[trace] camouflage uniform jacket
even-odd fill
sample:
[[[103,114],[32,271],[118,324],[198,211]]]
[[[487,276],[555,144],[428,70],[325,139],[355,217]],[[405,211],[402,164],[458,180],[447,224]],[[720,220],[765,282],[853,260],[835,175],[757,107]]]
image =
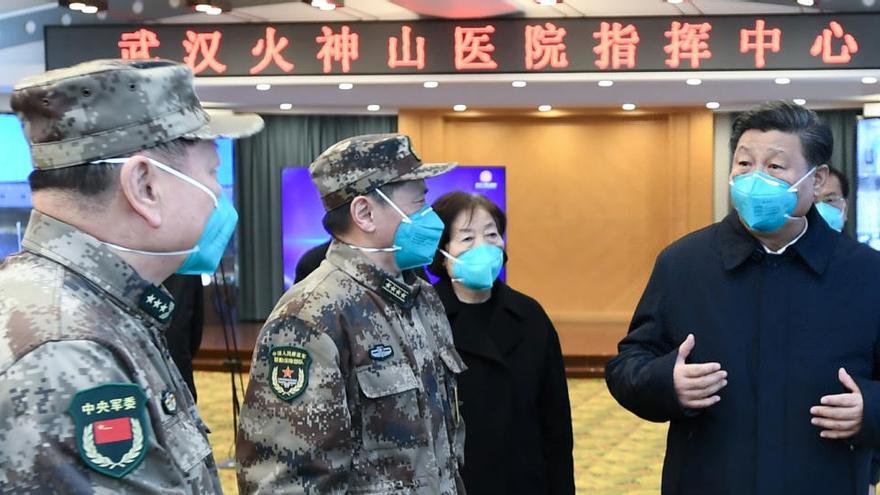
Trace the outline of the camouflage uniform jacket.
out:
[[[221,494],[217,471],[206,436],[207,428],[198,414],[191,396],[162,341],[163,317],[169,317],[174,305],[166,291],[142,279],[129,265],[98,241],[69,225],[34,210],[23,242],[24,252],[7,257],[0,267],[0,493],[31,494],[71,493],[80,494]],[[128,451],[143,456],[127,463],[129,471],[113,477],[93,469],[78,449],[78,441],[92,446],[100,443],[96,423],[89,424],[95,440],[89,442],[74,420],[72,402],[82,390],[112,386],[117,383],[127,390],[138,390],[138,408],[146,425],[136,425],[142,448]],[[163,316],[143,310],[147,293],[165,296],[169,309]],[[89,404],[89,421],[101,416],[102,404]],[[123,409],[119,402],[103,403],[105,413]],[[92,465],[109,466],[94,456]]]
[[[465,493],[457,467],[463,462],[464,426],[458,413],[456,377],[465,367],[453,344],[451,331],[440,301],[430,285],[415,277],[412,286],[396,281],[398,297],[409,291],[411,305],[401,303],[383,289],[390,276],[357,251],[334,240],[322,265],[281,299],[259,335],[242,412],[237,445],[238,477],[241,494],[410,494],[451,495]]]

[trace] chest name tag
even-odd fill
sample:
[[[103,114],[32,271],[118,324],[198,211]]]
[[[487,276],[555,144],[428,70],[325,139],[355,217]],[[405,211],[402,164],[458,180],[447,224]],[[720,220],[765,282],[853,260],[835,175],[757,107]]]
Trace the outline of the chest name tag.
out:
[[[411,291],[405,286],[390,278],[385,278],[381,288],[382,292],[389,300],[405,309],[409,309],[414,305],[415,299],[413,292]]]

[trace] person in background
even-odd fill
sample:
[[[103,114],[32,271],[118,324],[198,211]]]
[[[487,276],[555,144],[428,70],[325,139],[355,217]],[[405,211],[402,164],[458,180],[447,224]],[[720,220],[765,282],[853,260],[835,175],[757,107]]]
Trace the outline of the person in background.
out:
[[[167,346],[173,360],[192,394],[194,401],[197,401],[197,393],[193,376],[193,360],[199,350],[203,334],[204,314],[204,290],[200,276],[175,274],[164,281],[163,285],[175,300],[175,309],[170,322],[165,332]]]
[[[294,283],[298,283],[304,279],[317,268],[325,258],[331,243],[332,239],[311,248],[302,255],[295,268],[295,278]]]
[[[816,207],[819,213],[830,227],[837,231],[842,231],[847,220],[848,207],[849,187],[848,181],[845,175],[837,169],[829,168],[829,176],[816,198]]]
[[[564,365],[558,336],[550,320],[538,302],[497,279],[505,259],[503,236],[507,221],[500,208],[482,195],[453,192],[439,198],[432,206],[445,224],[438,253],[429,269],[439,280],[435,286],[452,328],[455,346],[468,368],[459,379],[459,394],[463,417],[468,426],[462,475],[468,495],[567,495],[575,493],[572,451],[573,445],[571,414]]]
[[[606,366],[606,380],[611,393],[622,406],[648,421],[670,421],[661,488],[663,495],[784,494],[864,494],[871,480],[871,454],[880,442],[880,253],[830,229],[813,205],[827,178],[833,140],[829,127],[811,110],[787,101],[766,103],[736,117],[730,142],[733,159],[729,185],[734,210],[724,219],[676,241],[660,253],[619,352]]]

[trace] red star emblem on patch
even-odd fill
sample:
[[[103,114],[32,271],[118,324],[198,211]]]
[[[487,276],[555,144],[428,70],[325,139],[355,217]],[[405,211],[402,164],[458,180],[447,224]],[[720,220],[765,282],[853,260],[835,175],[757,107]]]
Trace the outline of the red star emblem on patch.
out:
[[[291,378],[293,374],[293,370],[290,369],[289,366],[282,370],[282,372],[285,378]]]

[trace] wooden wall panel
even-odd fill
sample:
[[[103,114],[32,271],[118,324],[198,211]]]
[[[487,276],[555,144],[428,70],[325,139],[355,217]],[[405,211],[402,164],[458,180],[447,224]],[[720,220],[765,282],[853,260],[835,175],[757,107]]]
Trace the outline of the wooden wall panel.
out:
[[[429,110],[409,110],[400,112],[399,129],[413,137],[415,151],[426,161],[456,161],[464,165],[502,165],[507,166],[509,284],[539,300],[558,327],[566,355],[606,355],[615,353],[615,343],[624,335],[633,310],[649,276],[655,257],[663,247],[690,231],[710,223],[712,216],[712,121],[711,112],[675,110],[633,114],[591,112],[571,113],[550,117],[503,111],[465,116]]]

